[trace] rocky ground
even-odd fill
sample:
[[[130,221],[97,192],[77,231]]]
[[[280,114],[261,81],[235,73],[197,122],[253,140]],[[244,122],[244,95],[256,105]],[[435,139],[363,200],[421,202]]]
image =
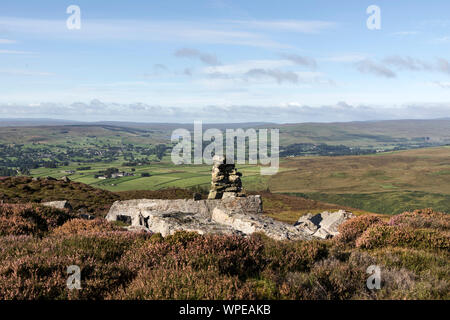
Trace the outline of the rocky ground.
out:
[[[177,231],[194,231],[200,234],[210,234],[249,235],[259,231],[276,240],[307,240],[317,238],[324,239],[329,238],[337,234],[339,225],[352,217],[352,213],[342,210],[334,212],[325,212],[314,215],[310,214],[302,217],[293,225],[275,220],[263,215],[263,203],[261,197],[257,195],[210,200],[155,200],[149,199],[117,201],[113,204],[106,218],[110,221],[122,221],[130,224],[129,230],[144,230],[156,233],[160,233],[164,236],[173,234]]]

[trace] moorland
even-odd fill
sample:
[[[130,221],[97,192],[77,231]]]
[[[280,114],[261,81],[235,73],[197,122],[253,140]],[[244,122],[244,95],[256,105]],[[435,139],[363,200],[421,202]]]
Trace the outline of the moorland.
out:
[[[258,165],[238,165],[246,192],[263,196],[264,215],[293,224],[302,214],[342,209],[350,210],[357,216],[339,227],[340,235],[332,239],[307,241],[275,241],[260,234],[244,237],[178,232],[171,236],[125,231],[119,222],[109,223],[103,219],[114,201],[141,198],[186,199],[196,193],[206,197],[211,175],[208,165],[174,165],[170,160],[170,131],[182,125],[119,124],[37,123],[40,125],[0,122],[0,250],[0,299],[357,299],[449,299],[449,280],[450,145],[450,120],[406,121],[335,124],[300,124],[279,126],[282,155],[279,172],[272,176],[261,176]],[[68,265],[79,265],[82,271],[82,290],[69,290],[66,285]],[[381,267],[381,290],[371,290],[366,287],[367,267],[372,265]],[[73,209],[56,209],[43,206],[42,201],[68,200]],[[273,127],[273,124],[245,124],[241,127]],[[80,219],[88,213],[94,220]]]

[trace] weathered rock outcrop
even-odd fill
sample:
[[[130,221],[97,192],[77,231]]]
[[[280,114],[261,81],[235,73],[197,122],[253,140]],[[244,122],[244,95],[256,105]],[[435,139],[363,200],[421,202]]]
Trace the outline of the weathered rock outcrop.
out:
[[[237,234],[244,234],[230,226],[219,224],[211,220],[213,212],[217,208],[235,214],[249,214],[258,215],[262,213],[262,202],[260,196],[248,196],[250,197],[233,198],[229,198],[217,200],[192,200],[188,199],[172,200],[150,199],[120,201],[116,201],[112,206],[106,218],[111,221],[122,221],[128,223],[133,227],[140,226],[144,227],[153,232],[159,232],[164,236],[179,230],[190,231],[194,231],[201,234],[208,233]]]
[[[163,213],[155,212],[147,217],[142,216],[141,220],[142,224],[141,226],[155,233],[160,233],[164,236],[172,234],[178,231],[183,231],[196,232],[200,234],[210,234],[245,235],[229,226],[218,224],[208,219],[203,218],[195,214],[185,213]],[[131,226],[131,228],[136,228],[136,226]]]
[[[111,207],[106,219],[112,221],[121,221],[129,225],[128,230],[133,231],[142,230],[160,233],[164,236],[172,234],[178,231],[191,231],[200,233],[248,235],[257,232],[261,232],[276,240],[306,240],[316,238],[327,238],[337,234],[337,226],[344,221],[351,217],[351,213],[343,211],[332,213],[326,212],[313,216],[309,214],[300,218],[295,225],[291,225],[271,219],[262,215],[262,201],[259,195],[246,196],[242,192],[241,174],[236,171],[234,164],[227,164],[224,158],[215,156],[212,172],[212,186],[207,200],[198,200],[200,195],[194,195],[194,199],[167,200],[155,199],[148,199],[117,201]]]
[[[315,215],[309,213],[299,218],[297,222],[294,225],[294,226],[303,230],[310,235],[315,237],[324,239],[332,237],[338,234],[338,228],[340,224],[349,219],[353,217],[353,214],[344,210],[340,210],[336,212],[330,212],[326,211]]]
[[[221,208],[214,208],[212,215],[212,220],[218,224],[228,226],[235,230],[247,235],[257,232],[265,233],[269,237],[278,240],[302,240],[313,239],[306,231],[305,233],[301,228],[297,228],[288,224],[271,219],[271,218],[260,215],[244,214],[235,214]]]
[[[62,200],[64,201],[55,201],[45,202],[41,203],[42,205],[50,207],[57,209],[65,209],[72,210],[72,206],[70,204],[67,200]]]
[[[253,214],[258,214],[262,213],[262,201],[259,195],[254,196],[209,200],[178,199],[176,200],[152,199],[138,199],[122,201],[117,201],[112,205],[106,218],[109,220],[121,220],[128,219],[132,225],[139,225],[140,216],[146,217],[160,213],[165,213],[174,214],[178,213],[183,214],[194,214],[200,218],[207,219],[211,218],[213,209],[217,207],[223,208],[234,213]],[[130,218],[123,218],[125,216]]]
[[[171,200],[149,199],[116,201],[111,208],[106,218],[111,221],[123,221],[130,225],[129,230],[145,230],[161,234],[165,236],[181,230],[197,232],[201,234],[210,234],[247,235],[257,232],[263,233],[276,240],[307,240],[315,238],[326,238],[337,234],[337,226],[353,215],[344,211],[330,213],[326,212],[313,216],[311,214],[301,217],[295,225],[291,225],[277,221],[262,215],[262,201],[260,196],[249,196],[245,197],[228,198],[212,200]]]

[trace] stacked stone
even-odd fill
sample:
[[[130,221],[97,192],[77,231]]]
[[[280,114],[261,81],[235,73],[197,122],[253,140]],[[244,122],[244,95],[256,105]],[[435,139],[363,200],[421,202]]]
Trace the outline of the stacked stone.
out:
[[[242,197],[246,195],[242,191],[241,173],[237,171],[234,164],[227,164],[224,157],[215,156],[213,159],[212,177],[210,193],[209,194],[208,199],[220,199],[230,197]]]

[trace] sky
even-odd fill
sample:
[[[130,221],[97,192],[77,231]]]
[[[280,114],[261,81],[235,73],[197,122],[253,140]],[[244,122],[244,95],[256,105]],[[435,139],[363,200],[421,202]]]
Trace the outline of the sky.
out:
[[[450,117],[450,2],[446,0],[342,0],[281,0],[277,1],[255,0],[227,0],[165,1],[42,0],[38,1],[2,0],[0,4],[0,118],[48,118],[93,121],[110,120],[148,122],[190,122],[196,120],[211,122],[321,122],[396,119],[422,119]],[[69,29],[66,21],[73,15],[66,9],[73,4],[80,8],[80,28]],[[367,20],[372,21],[372,11],[366,11],[373,4],[380,9],[380,29],[368,29]]]

